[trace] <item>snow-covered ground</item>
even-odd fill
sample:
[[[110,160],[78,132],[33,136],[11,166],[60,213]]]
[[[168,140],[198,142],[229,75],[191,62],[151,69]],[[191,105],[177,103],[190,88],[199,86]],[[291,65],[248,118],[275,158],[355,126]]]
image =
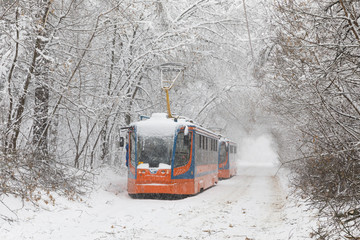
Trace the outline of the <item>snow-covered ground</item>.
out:
[[[1,213],[15,219],[15,221],[0,220],[0,239],[4,240],[31,239],[74,239],[78,240],[105,239],[223,239],[262,240],[309,239],[309,233],[313,222],[309,213],[304,211],[305,207],[297,202],[289,201],[287,183],[287,170],[282,170],[275,175],[277,171],[276,162],[276,156],[271,145],[271,140],[265,136],[249,139],[242,143],[241,160],[238,175],[230,179],[221,181],[217,185],[195,196],[177,200],[141,199],[131,199],[126,193],[126,177],[107,168],[102,169],[96,181],[96,187],[92,194],[81,201],[70,201],[54,195],[55,205],[43,202],[38,210],[28,203],[23,207],[17,199],[1,199],[14,209],[14,214],[1,205],[0,209]]]

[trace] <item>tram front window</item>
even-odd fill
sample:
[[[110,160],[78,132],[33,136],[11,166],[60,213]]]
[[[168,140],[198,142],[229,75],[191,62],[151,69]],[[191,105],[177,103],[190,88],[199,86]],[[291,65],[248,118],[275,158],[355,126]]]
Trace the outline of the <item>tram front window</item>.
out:
[[[184,132],[182,131],[178,133],[176,144],[175,157],[175,161],[174,168],[184,166],[189,162],[190,157],[191,139],[191,135],[184,136]]]
[[[173,141],[173,137],[139,137],[137,152],[138,154],[138,162],[147,163],[149,164],[149,167],[159,167],[160,163],[171,165],[171,160]]]

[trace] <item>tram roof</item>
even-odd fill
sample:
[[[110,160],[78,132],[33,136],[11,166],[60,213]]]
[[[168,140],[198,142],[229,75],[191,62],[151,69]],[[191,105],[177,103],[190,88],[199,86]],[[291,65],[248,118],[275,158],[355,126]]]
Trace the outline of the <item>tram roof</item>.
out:
[[[151,117],[145,120],[132,123],[131,126],[135,126],[137,128],[137,132],[143,136],[174,136],[176,130],[182,127],[186,126],[190,127],[191,126],[196,127],[211,134],[218,135],[202,127],[195,123],[190,119],[183,117],[177,118],[176,120],[172,118],[168,118],[166,113],[153,113]]]
[[[176,130],[181,127],[184,126],[194,126],[195,124],[191,122],[187,119],[179,119],[175,122],[174,119],[168,118],[166,113],[153,113],[151,117],[148,119],[141,121],[132,123],[131,125],[136,127],[139,134],[143,136],[172,136],[174,135]]]
[[[220,141],[223,142],[227,142],[234,145],[237,145],[237,143],[227,138],[228,137],[221,136]]]

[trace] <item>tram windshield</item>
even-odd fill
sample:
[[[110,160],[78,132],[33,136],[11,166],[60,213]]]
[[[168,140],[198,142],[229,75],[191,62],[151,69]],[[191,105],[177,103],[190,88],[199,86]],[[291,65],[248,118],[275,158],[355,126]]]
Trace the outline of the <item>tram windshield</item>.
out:
[[[143,137],[139,136],[138,141],[138,146],[137,150],[138,158],[138,162],[147,163],[149,164],[149,167],[159,167],[160,163],[171,165],[171,161],[173,142],[173,137]]]

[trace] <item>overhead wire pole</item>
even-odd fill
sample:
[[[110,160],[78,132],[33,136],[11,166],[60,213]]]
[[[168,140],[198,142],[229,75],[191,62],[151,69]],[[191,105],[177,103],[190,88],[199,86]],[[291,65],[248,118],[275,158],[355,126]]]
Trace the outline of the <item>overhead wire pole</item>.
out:
[[[184,71],[185,67],[183,64],[177,63],[166,63],[161,65],[160,66],[161,87],[165,92],[166,94],[167,111],[168,113],[168,118],[173,118],[172,113],[171,115],[170,103],[169,92],[170,90],[173,86],[175,82],[181,74]],[[165,77],[163,74],[168,73],[170,76]],[[173,77],[173,74],[175,74],[175,77]]]
[[[169,92],[170,88],[164,88],[164,90],[166,94],[167,110],[168,114],[168,118],[172,118],[171,110],[170,107],[170,103]]]
[[[245,0],[243,0],[244,13],[246,21],[248,35],[250,48],[251,52],[252,60],[254,59],[254,55],[252,45],[251,37],[250,33],[248,20],[246,8]]]

